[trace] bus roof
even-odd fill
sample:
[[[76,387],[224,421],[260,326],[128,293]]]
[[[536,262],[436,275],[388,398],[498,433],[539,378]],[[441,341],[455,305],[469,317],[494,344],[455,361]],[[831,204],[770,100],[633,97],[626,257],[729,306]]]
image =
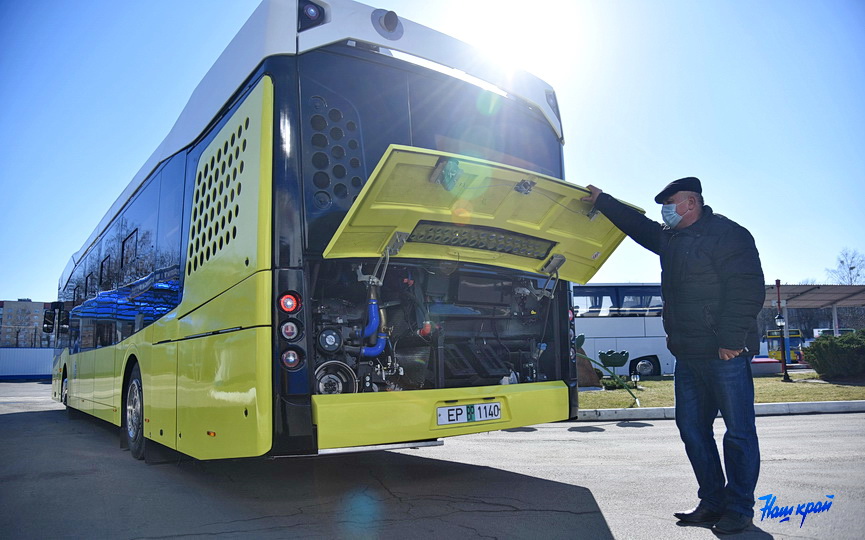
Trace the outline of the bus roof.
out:
[[[195,141],[245,80],[265,58],[276,55],[295,55],[330,44],[354,40],[401,52],[469,75],[523,100],[542,113],[558,137],[562,140],[562,128],[552,87],[540,79],[526,72],[505,70],[484,59],[474,48],[459,40],[405,19],[399,18],[397,31],[388,33],[379,21],[387,12],[350,0],[329,0],[319,2],[324,9],[324,24],[298,32],[298,0],[263,0],[197,86],[170,132],[117,199],[79,251],[73,255],[60,279],[60,288],[66,284],[73,269],[147,178],[161,163]]]

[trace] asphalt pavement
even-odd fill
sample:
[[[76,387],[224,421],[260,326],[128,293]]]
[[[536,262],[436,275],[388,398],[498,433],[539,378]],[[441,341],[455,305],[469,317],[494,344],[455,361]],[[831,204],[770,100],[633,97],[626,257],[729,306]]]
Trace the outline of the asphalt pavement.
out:
[[[447,439],[443,447],[314,458],[270,460],[185,461],[147,466],[119,448],[117,428],[87,416],[68,417],[60,405],[50,400],[50,385],[35,383],[0,383],[0,534],[0,538],[395,538],[531,538],[712,539],[716,535],[707,529],[678,526],[671,515],[696,503],[696,485],[673,421],[666,419],[563,422]],[[734,538],[809,538],[860,539],[865,528],[865,414],[859,413],[764,416],[757,419],[763,464],[756,494],[759,499],[754,526]],[[716,440],[723,438],[723,422],[716,422]]]

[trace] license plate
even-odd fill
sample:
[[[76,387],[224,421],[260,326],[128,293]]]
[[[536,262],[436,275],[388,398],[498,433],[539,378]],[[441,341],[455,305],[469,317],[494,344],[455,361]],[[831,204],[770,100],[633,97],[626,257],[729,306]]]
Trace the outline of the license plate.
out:
[[[500,402],[488,402],[479,404],[443,407],[437,407],[437,424],[442,425],[467,423],[501,419],[501,406]]]

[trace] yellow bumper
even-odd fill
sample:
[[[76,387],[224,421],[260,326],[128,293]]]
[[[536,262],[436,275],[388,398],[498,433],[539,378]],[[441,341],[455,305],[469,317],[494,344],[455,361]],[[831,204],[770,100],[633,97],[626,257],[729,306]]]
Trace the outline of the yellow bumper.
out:
[[[512,428],[567,419],[569,410],[567,386],[561,381],[464,388],[312,396],[313,420],[318,427],[318,449],[344,448],[424,440]],[[439,425],[438,414],[439,407],[455,407],[485,403],[501,403],[501,419]]]

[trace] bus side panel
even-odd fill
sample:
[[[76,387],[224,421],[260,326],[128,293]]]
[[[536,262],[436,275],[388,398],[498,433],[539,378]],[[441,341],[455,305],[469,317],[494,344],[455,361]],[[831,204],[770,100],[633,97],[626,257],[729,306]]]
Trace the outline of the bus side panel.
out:
[[[137,363],[141,373],[144,398],[144,436],[173,449],[176,445],[176,412],[177,344],[168,342],[151,345],[151,343],[159,342],[163,336],[171,334],[176,327],[173,312],[164,319],[126,339],[115,347],[115,353],[114,404],[111,416],[104,419],[120,426],[126,413],[123,398],[126,382],[123,377],[131,368],[130,363]]]
[[[269,451],[272,443],[272,399],[270,362],[271,333],[269,328],[262,327],[209,336],[178,342],[178,352],[184,363],[180,366],[178,379],[177,450],[199,459],[215,459],[260,456]]]
[[[93,410],[93,379],[94,351],[91,350],[75,354],[70,356],[71,363],[69,377],[69,402],[70,406],[78,410],[92,414]]]
[[[329,395],[313,395],[313,418],[317,425],[319,449],[342,448],[434,439],[444,437],[513,428],[534,424],[564,420],[569,417],[569,398],[567,385],[563,381],[429,390]],[[437,425],[437,408],[496,402],[501,404],[501,419],[470,423]]]
[[[53,401],[62,402],[62,373],[64,362],[64,354],[59,351],[60,350],[55,349],[52,361],[52,374],[51,378],[52,396]]]
[[[146,437],[170,448],[176,448],[177,373],[177,343],[162,343],[150,347],[147,354],[146,371],[147,375],[141,374],[146,381],[142,381],[145,389],[145,421],[144,432]],[[125,409],[121,407],[122,414]]]
[[[100,419],[117,424],[116,415],[117,410],[114,393],[114,383],[115,347],[111,346],[97,349],[87,352],[93,358],[93,403],[92,414]]]
[[[195,173],[183,292],[179,312],[183,317],[255,272],[272,268],[271,244],[273,112],[273,86],[270,78],[265,76],[248,95],[203,151],[194,167]],[[199,328],[195,333],[223,328]]]

